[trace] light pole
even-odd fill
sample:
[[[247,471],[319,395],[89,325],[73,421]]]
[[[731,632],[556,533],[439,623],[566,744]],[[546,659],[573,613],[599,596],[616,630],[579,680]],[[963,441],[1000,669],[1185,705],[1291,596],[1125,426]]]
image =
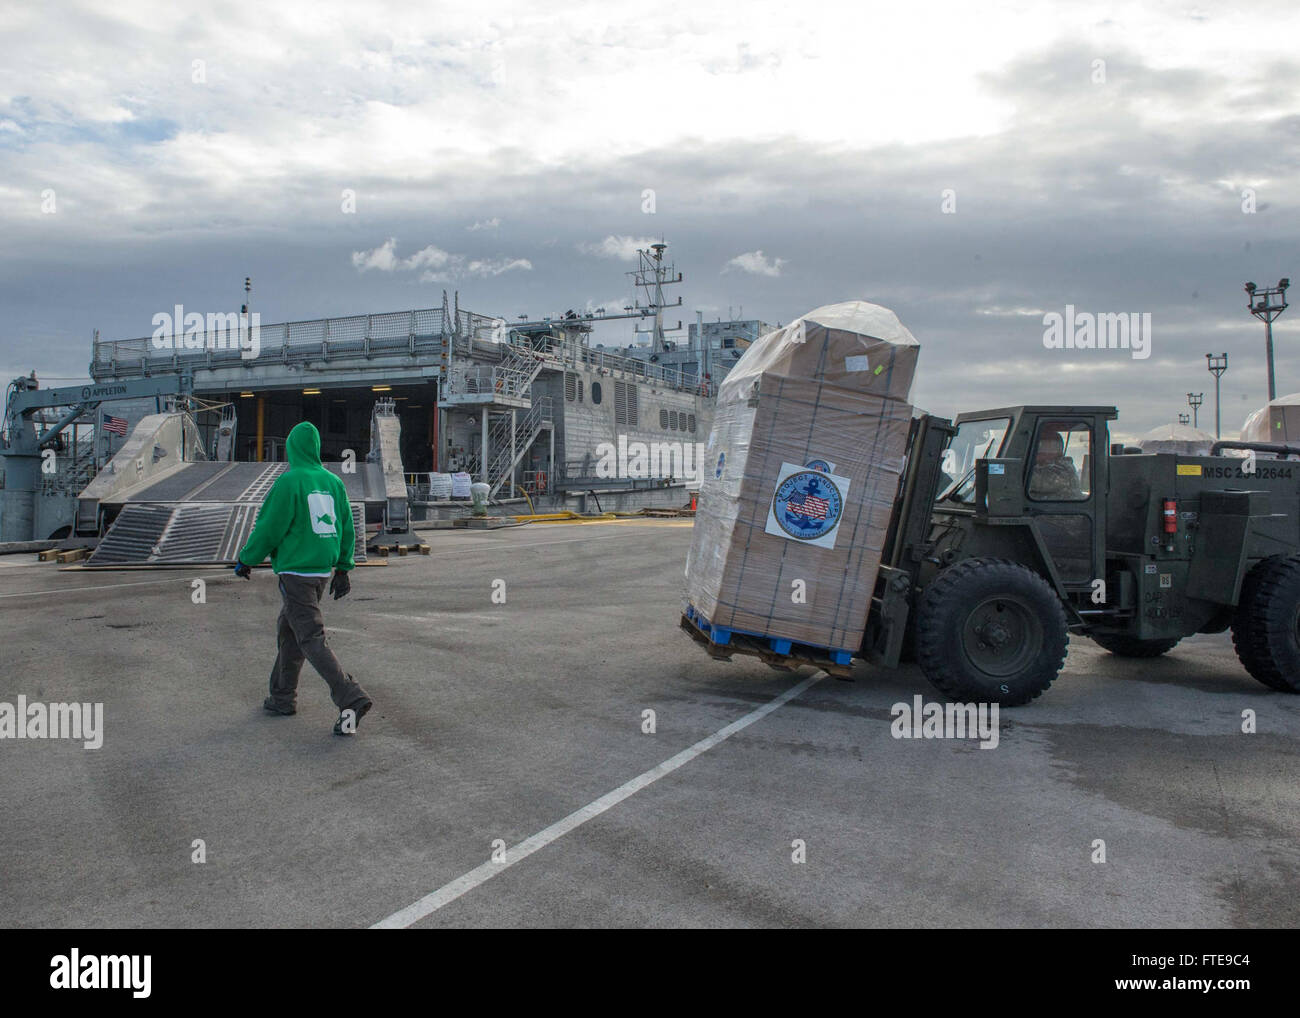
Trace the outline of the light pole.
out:
[[[1254,282],[1247,282],[1244,287],[1248,295],[1248,308],[1254,316],[1266,323],[1266,348],[1268,379],[1268,398],[1271,403],[1276,397],[1273,350],[1273,343],[1271,327],[1273,320],[1287,308],[1285,293],[1289,286],[1289,278],[1282,278],[1275,288],[1258,288]]]
[[[1216,383],[1215,398],[1216,430],[1215,435],[1217,439],[1221,437],[1220,392],[1220,381],[1221,377],[1228,367],[1228,356],[1226,352],[1219,355],[1206,354],[1208,369],[1215,377]]]
[[[1178,422],[1181,426],[1190,423],[1190,415],[1183,413],[1178,413]]]
[[[1187,395],[1188,403],[1191,407],[1193,411],[1193,427],[1199,427],[1199,408],[1203,402],[1203,393],[1189,393]]]

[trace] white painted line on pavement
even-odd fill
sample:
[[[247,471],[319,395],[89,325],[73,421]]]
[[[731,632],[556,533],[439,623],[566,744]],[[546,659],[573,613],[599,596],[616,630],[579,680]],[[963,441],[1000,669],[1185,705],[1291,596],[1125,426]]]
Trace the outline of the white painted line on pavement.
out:
[[[590,820],[600,815],[644,788],[676,770],[792,700],[828,674],[818,671],[762,706],[578,810],[506,851],[504,862],[488,861],[373,925],[371,929],[391,929],[407,927],[431,914]]]

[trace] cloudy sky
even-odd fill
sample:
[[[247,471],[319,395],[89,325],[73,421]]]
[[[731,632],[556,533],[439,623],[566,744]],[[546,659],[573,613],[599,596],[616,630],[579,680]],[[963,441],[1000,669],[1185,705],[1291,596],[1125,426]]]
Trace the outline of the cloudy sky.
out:
[[[626,303],[637,243],[663,237],[685,281],[682,320],[739,313],[777,324],[824,303],[862,297],[893,308],[923,345],[914,401],[937,413],[1027,401],[1118,404],[1123,436],[1175,419],[1189,390],[1207,392],[1202,422],[1214,420],[1205,352],[1230,353],[1223,398],[1225,434],[1266,399],[1263,328],[1247,314],[1242,284],[1300,275],[1300,60],[1293,56],[1300,20],[1293,4],[1071,3],[622,3],[329,4],[121,0],[0,6],[0,375],[36,372],[45,380],[85,378],[92,329],[111,339],[147,335],[158,310],[234,311],[250,274],[262,322],[438,306],[444,288],[460,291],[462,307],[506,317]],[[1088,313],[1150,312],[1153,354],[1045,349],[1043,315],[1070,305]],[[1276,325],[1278,392],[1300,391],[1300,308]],[[602,342],[630,342],[632,325],[604,327]]]

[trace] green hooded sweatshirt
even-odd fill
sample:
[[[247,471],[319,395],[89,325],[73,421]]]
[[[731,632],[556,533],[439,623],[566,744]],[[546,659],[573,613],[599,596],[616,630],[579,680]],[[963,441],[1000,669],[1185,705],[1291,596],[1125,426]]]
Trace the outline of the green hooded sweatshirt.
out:
[[[247,543],[239,554],[239,562],[255,567],[269,556],[275,573],[329,574],[334,569],[348,571],[354,567],[354,527],[350,505],[342,481],[322,466],[320,456],[320,436],[315,426],[305,421],[297,424],[290,432],[286,442],[287,458],[291,468],[278,477],[269,490]]]

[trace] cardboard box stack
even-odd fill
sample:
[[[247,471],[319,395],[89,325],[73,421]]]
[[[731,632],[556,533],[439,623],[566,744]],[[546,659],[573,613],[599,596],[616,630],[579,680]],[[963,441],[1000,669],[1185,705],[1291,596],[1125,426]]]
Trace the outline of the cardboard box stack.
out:
[[[836,650],[859,650],[901,473],[912,408],[908,400],[920,345],[889,309],[855,300],[822,307],[754,342],[724,380],[704,458],[703,479],[687,567],[686,604],[714,626]]]

